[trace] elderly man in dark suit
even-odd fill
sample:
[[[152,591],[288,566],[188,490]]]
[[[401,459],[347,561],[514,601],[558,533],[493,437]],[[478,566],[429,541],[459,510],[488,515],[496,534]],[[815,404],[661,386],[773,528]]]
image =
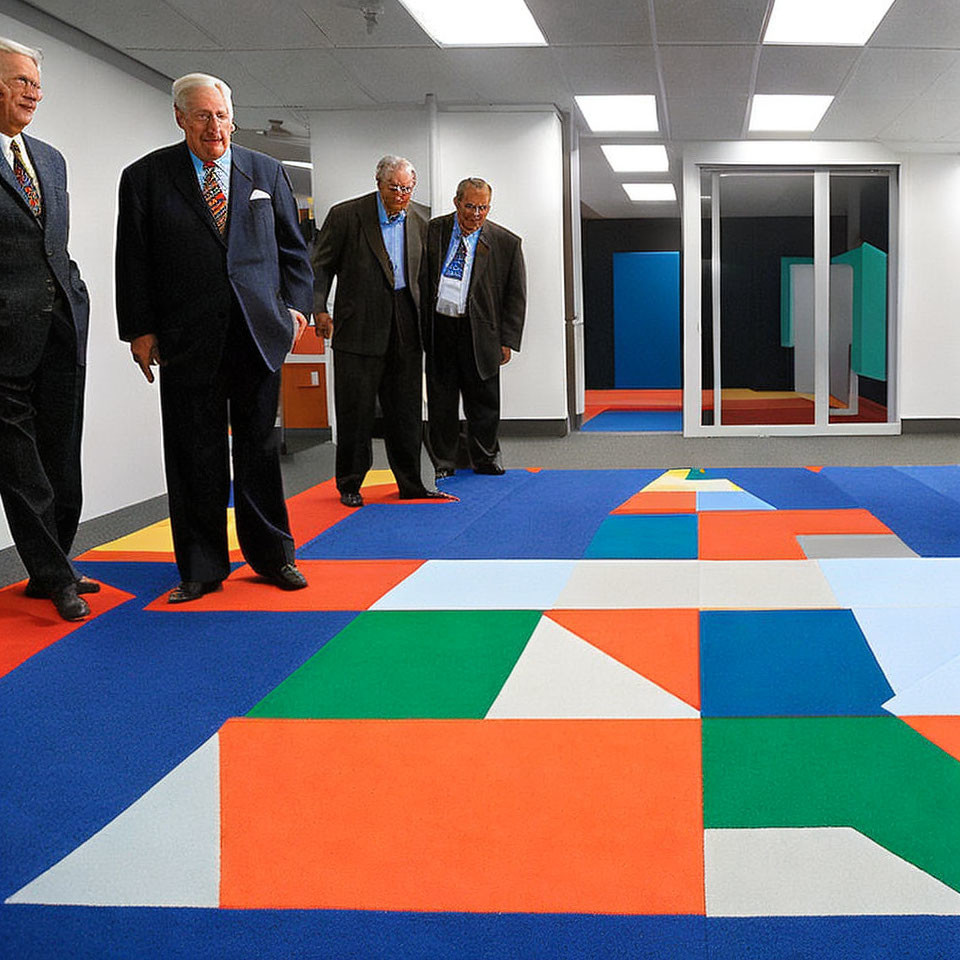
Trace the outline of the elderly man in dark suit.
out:
[[[440,492],[427,490],[421,481],[420,454],[422,435],[422,355],[419,278],[426,224],[420,216],[408,208],[416,182],[416,172],[409,160],[388,154],[376,166],[376,191],[338,204],[330,210],[316,240],[312,256],[315,284],[314,308],[317,326],[325,337],[332,337],[337,435],[336,482],[342,504],[352,507],[362,507],[361,483],[372,464],[372,435],[378,396],[381,404],[387,458],[397,483],[400,499],[445,498]],[[332,319],[327,310],[327,300],[335,275],[338,283]]]
[[[500,367],[519,349],[525,317],[526,295],[525,270],[520,237],[487,219],[493,188],[481,178],[466,178],[459,183],[454,200],[455,213],[429,221],[423,295],[428,399],[428,447],[438,481],[455,474],[459,439],[459,402],[462,395],[467,429],[467,450],[476,474],[503,475],[499,442],[500,404]]]
[[[80,593],[97,592],[99,584],[77,575],[68,557],[78,527],[82,500],[80,455],[89,303],[86,288],[67,250],[69,211],[64,157],[50,145],[23,134],[41,98],[40,52],[0,37],[0,275],[3,279],[0,291],[0,494],[14,542],[30,577],[26,590],[29,596],[49,597],[64,620],[82,620],[91,611]]]
[[[233,489],[238,538],[246,561],[264,579],[287,591],[307,586],[296,566],[280,472],[279,441],[275,428],[281,368],[285,356],[306,325],[312,302],[312,276],[289,180],[278,160],[230,143],[233,114],[230,89],[221,79],[192,73],[173,82],[175,117],[185,141],[150,153],[123,171],[120,185],[116,264],[118,329],[148,381],[153,382],[152,366],[159,365],[166,477],[175,552],[182,582],[169,596],[170,603],[186,603],[218,588],[230,572],[226,515],[230,488],[228,423],[232,434]]]

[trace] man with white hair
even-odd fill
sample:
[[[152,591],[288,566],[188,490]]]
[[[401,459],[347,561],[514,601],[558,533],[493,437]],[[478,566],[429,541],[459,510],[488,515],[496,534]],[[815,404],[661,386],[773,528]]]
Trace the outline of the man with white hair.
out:
[[[314,309],[318,328],[324,337],[332,337],[337,438],[336,483],[343,505],[362,507],[361,485],[372,464],[372,436],[378,397],[382,412],[386,454],[402,499],[451,498],[425,488],[421,479],[422,403],[422,352],[419,278],[426,228],[423,218],[408,208],[416,182],[416,172],[409,160],[388,154],[377,163],[375,191],[332,206],[316,239],[312,257],[315,280]],[[332,318],[327,311],[327,299],[335,276],[338,284]]]
[[[182,583],[168,596],[169,603],[187,603],[219,588],[230,572],[227,525],[230,484],[228,426],[232,435],[233,491],[237,534],[244,558],[261,578],[287,591],[308,585],[297,567],[284,497],[275,424],[282,361],[306,325],[312,306],[312,276],[291,185],[279,161],[231,143],[233,112],[230,88],[221,79],[203,74],[189,74],[173,82],[175,120],[184,133],[184,141],[150,153],[124,170],[120,184],[116,263],[117,307],[120,337],[130,343],[132,356],[149,382],[154,381],[153,366],[159,366],[165,466],[174,548]]]
[[[80,455],[89,303],[85,285],[67,251],[69,210],[64,157],[52,146],[24,134],[42,97],[39,51],[0,37],[0,275],[4,280],[0,293],[0,493],[14,543],[29,574],[26,595],[51,599],[63,620],[81,620],[91,612],[81,594],[99,591],[99,585],[77,574],[68,558],[78,526],[82,500]]]

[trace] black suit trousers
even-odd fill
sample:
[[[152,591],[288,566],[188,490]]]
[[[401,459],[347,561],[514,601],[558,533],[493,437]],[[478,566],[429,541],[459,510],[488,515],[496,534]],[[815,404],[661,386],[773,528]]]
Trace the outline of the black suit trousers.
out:
[[[175,555],[182,580],[211,581],[226,579],[230,571],[227,529],[231,453],[227,426],[232,437],[233,490],[237,534],[244,558],[257,573],[270,573],[295,558],[281,478],[279,436],[276,425],[281,372],[271,372],[265,364],[237,308],[219,366],[210,376],[198,378],[195,372],[178,371],[174,365],[161,370],[161,400],[166,477]]]
[[[46,343],[37,367],[27,375],[0,377],[0,495],[14,542],[33,584],[43,590],[55,590],[72,582],[77,576],[68,558],[78,526],[82,507],[81,448],[85,370],[76,363],[76,335],[65,304],[57,300]]]
[[[372,464],[372,436],[376,411],[376,399],[380,401],[387,458],[402,497],[416,497],[424,491],[420,467],[420,452],[422,440],[422,353],[417,332],[415,311],[408,292],[403,290],[395,292],[390,336],[386,354],[382,356],[370,356],[334,349],[334,386],[337,424],[336,487],[342,493],[357,493]]]
[[[472,466],[499,462],[500,382],[499,371],[492,377],[483,380],[478,373],[469,318],[436,315],[434,319],[432,350],[427,360],[428,410],[428,449],[436,469],[454,469],[458,468],[458,449],[460,428],[459,403],[462,395],[467,431],[467,449]]]

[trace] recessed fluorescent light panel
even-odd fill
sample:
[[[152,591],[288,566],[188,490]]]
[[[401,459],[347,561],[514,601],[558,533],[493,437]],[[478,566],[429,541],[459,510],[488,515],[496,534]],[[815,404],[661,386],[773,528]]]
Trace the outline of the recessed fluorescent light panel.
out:
[[[469,8],[452,0],[399,0],[429,36],[440,46],[542,46],[548,43],[523,0],[485,0],[481,8]]]
[[[843,45],[865,45],[891,6],[894,0],[796,0],[776,0],[763,40],[765,43]]]
[[[669,170],[669,162],[665,146],[661,145],[617,145],[605,144],[600,147],[614,172],[665,172]]]
[[[676,194],[672,183],[624,183],[623,187],[630,199],[635,202],[672,202],[676,200]]]
[[[749,131],[778,132],[809,132],[815,130],[834,98],[828,95],[764,95],[756,94],[753,98],[749,126]]]
[[[591,95],[574,97],[592,132],[659,132],[656,107],[656,97],[652,95]]]

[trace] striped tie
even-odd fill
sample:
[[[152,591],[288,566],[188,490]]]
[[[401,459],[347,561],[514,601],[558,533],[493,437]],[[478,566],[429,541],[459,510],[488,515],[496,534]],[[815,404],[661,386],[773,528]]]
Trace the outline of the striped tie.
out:
[[[203,196],[209,207],[220,233],[223,234],[226,226],[227,216],[227,200],[220,186],[216,173],[216,164],[212,161],[205,161],[202,166],[205,171],[203,186]]]
[[[11,147],[13,158],[13,168],[14,174],[29,204],[31,210],[38,220],[42,214],[42,201],[35,182],[27,170],[23,160],[19,144],[16,140],[11,140]]]

